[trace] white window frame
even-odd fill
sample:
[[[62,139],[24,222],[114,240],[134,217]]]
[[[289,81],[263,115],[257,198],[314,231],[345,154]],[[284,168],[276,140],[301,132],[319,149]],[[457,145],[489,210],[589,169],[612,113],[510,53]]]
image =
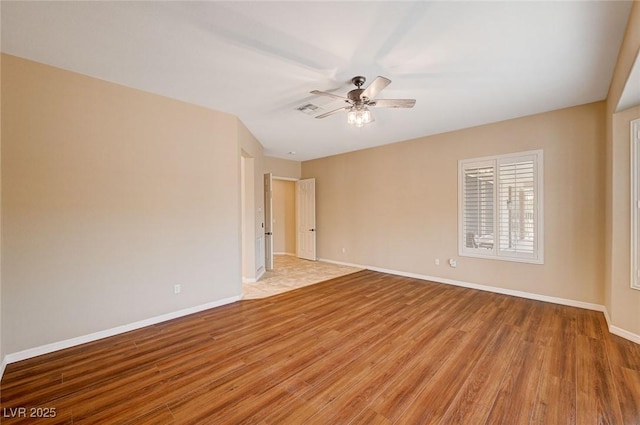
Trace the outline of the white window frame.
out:
[[[544,264],[544,174],[543,149],[501,155],[459,160],[458,165],[458,252],[459,256],[538,264]],[[534,174],[534,185],[535,201],[534,212],[535,218],[533,254],[515,253],[510,253],[498,250],[499,232],[499,207],[498,203],[499,189],[499,164],[508,163],[518,159],[529,160],[533,158],[535,163]],[[485,248],[466,248],[466,237],[464,229],[464,169],[470,167],[483,166],[491,162],[494,166],[494,209],[493,213],[494,223],[493,247],[491,249]]]
[[[630,204],[631,208],[630,214],[631,220],[631,263],[631,275],[630,284],[632,289],[640,290],[640,266],[639,261],[640,239],[640,194],[640,131],[640,118],[631,122],[630,143],[630,166],[631,174],[630,178],[631,182]]]

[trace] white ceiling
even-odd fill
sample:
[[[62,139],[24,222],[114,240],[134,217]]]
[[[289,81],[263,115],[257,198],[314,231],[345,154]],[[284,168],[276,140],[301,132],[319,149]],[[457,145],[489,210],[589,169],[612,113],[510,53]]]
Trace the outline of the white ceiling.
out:
[[[487,2],[154,2],[1,2],[1,44],[3,52],[237,115],[265,147],[265,154],[300,161],[596,101],[606,97],[632,2],[626,1],[521,2],[517,1]],[[416,98],[415,109],[374,109],[375,122],[360,129],[349,126],[343,113],[319,120],[294,109],[311,102],[328,111],[344,104],[308,94],[313,88],[343,95],[352,88],[349,79],[360,74],[372,81],[379,74],[394,81],[377,98]]]

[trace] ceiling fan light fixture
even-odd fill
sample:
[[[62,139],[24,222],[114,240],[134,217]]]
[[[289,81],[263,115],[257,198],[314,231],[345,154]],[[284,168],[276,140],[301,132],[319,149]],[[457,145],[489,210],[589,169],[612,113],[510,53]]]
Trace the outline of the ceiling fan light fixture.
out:
[[[311,91],[310,94],[319,95],[346,102],[349,106],[343,106],[334,110],[317,115],[315,118],[320,119],[345,111],[347,112],[347,123],[359,128],[369,123],[375,121],[368,107],[387,108],[413,108],[415,104],[415,99],[375,99],[376,95],[391,83],[390,79],[379,76],[366,88],[362,90],[361,86],[365,83],[365,77],[361,76],[357,76],[352,79],[352,82],[357,88],[348,92],[346,97],[340,96],[333,93],[316,90]]]
[[[358,107],[354,106],[349,109],[347,116],[347,122],[355,127],[360,128],[372,121],[372,117],[371,113],[367,107],[363,106]]]

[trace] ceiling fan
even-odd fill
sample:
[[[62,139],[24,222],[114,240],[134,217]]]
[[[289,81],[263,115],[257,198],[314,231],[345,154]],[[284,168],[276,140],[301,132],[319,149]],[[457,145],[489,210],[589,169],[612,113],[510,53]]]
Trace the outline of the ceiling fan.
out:
[[[309,93],[317,95],[325,96],[345,101],[348,105],[314,117],[320,119],[332,115],[344,110],[348,111],[347,118],[348,123],[360,128],[373,120],[372,114],[367,107],[402,108],[411,108],[415,105],[416,99],[374,99],[376,95],[391,83],[389,79],[379,76],[370,84],[364,89],[360,88],[364,85],[366,78],[362,76],[356,76],[350,80],[357,88],[348,92],[347,97],[336,95],[332,93],[314,90]]]

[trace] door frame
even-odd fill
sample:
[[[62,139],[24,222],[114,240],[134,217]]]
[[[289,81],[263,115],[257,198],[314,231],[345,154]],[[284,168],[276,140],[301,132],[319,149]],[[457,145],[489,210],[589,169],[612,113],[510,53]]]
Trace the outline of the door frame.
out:
[[[273,192],[272,188],[273,184],[273,176],[270,172],[264,174],[264,199],[265,225],[264,230],[265,252],[265,269],[268,271],[273,270],[274,266],[273,245],[274,247],[273,234]]]

